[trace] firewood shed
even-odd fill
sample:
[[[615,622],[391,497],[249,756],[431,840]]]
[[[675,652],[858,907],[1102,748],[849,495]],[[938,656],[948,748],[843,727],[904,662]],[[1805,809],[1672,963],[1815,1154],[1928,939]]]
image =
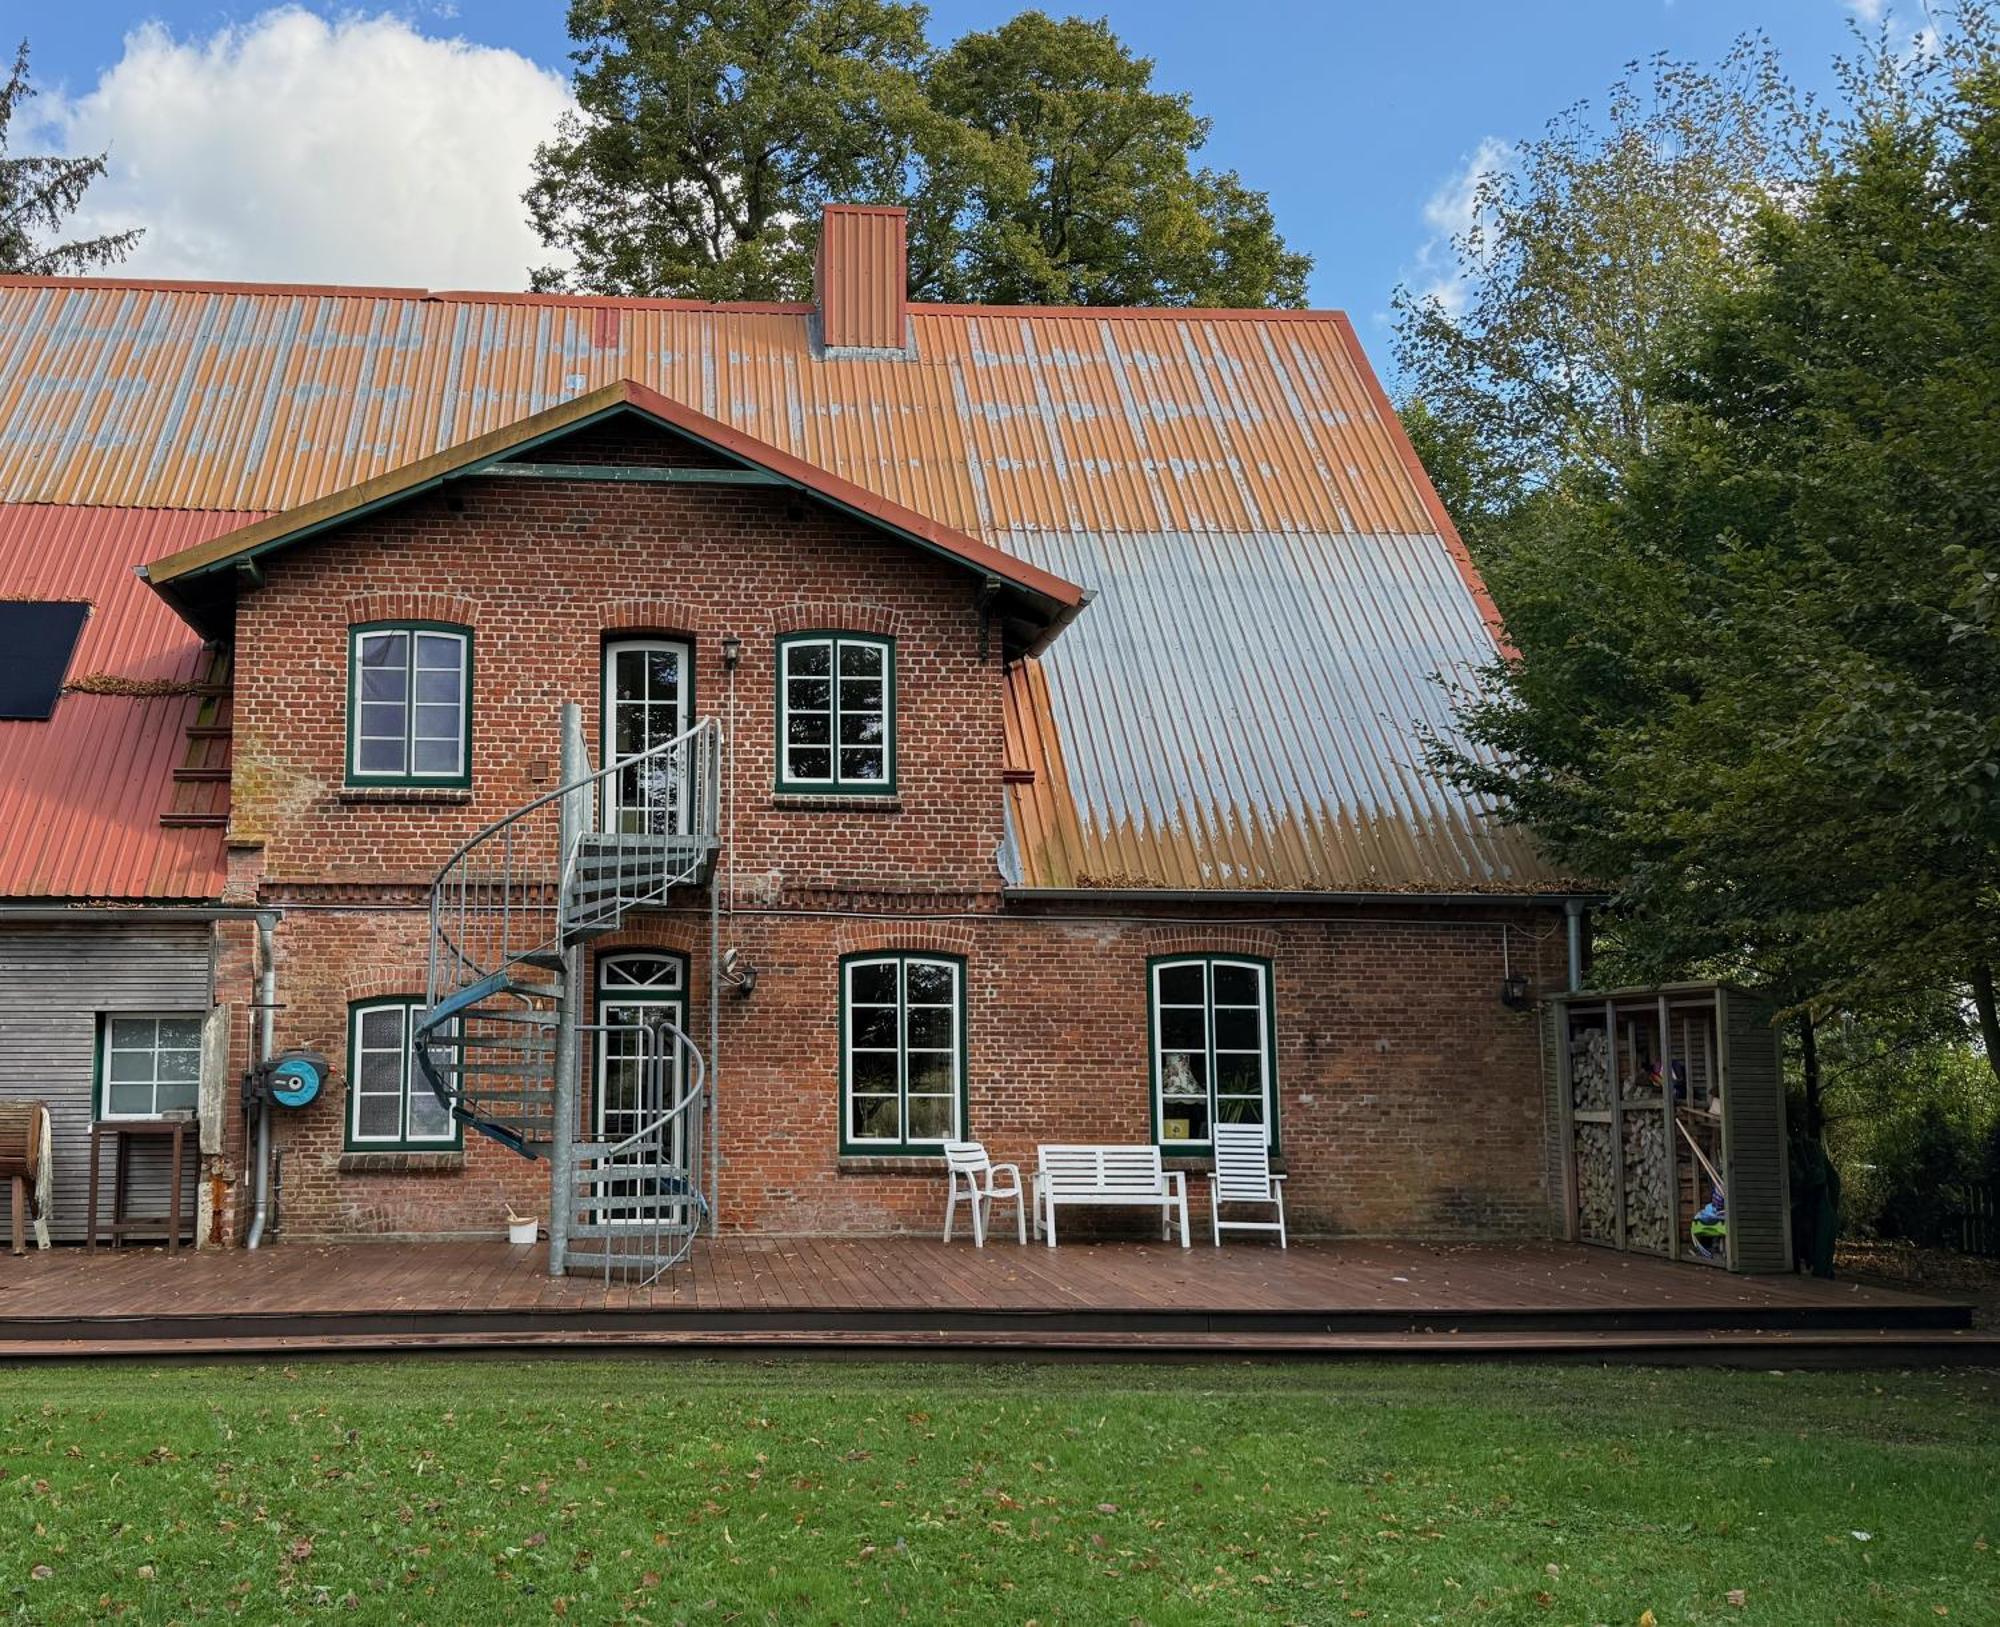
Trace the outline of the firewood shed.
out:
[[[1792,1270],[1786,1103],[1772,1006],[1757,994],[1716,982],[1568,993],[1546,1003],[1547,1183],[1561,1235],[1573,1240],[1679,1260],[1705,1261],[1750,1274]]]

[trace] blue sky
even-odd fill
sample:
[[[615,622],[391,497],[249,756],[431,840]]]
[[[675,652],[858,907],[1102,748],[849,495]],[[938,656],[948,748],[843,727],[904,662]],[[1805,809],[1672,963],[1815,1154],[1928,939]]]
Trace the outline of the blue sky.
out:
[[[308,4],[279,31],[266,5],[230,0],[94,0],[84,5],[35,5],[27,24],[55,138],[111,144],[115,163],[103,218],[143,219],[155,228],[137,268],[165,274],[518,286],[523,248],[515,197],[526,150],[559,103],[566,48],[561,0],[416,0],[388,5]],[[1264,0],[1095,0],[1129,44],[1156,59],[1158,83],[1188,90],[1215,127],[1206,157],[1269,192],[1287,238],[1315,255],[1314,303],[1349,309],[1380,351],[1390,294],[1400,280],[1421,280],[1446,200],[1477,154],[1529,134],[1567,103],[1599,95],[1625,62],[1661,50],[1712,61],[1745,28],[1768,32],[1803,85],[1824,86],[1832,57],[1850,47],[1849,21],[1885,8],[1920,20],[1917,0],[1413,0],[1398,5]],[[940,0],[931,7],[934,39],[997,24],[1020,7],[983,0]],[[388,175],[414,147],[439,154],[428,187]]]

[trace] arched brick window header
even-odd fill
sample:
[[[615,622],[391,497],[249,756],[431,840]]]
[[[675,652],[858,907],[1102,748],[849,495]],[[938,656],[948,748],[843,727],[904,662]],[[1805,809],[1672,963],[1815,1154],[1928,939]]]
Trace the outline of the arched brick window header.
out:
[[[434,592],[396,591],[361,595],[349,601],[347,611],[349,624],[406,621],[429,621],[476,628],[477,621],[472,600],[458,595]]]
[[[1223,955],[1238,954],[1275,960],[1280,941],[1279,934],[1270,930],[1220,924],[1212,926],[1171,925],[1152,928],[1142,934],[1143,950],[1148,958],[1178,955]]]
[[[605,636],[676,635],[706,641],[716,636],[707,616],[696,606],[686,601],[664,597],[643,597],[601,601],[597,608],[596,619]]]
[[[398,997],[410,997],[423,1001],[428,974],[421,965],[404,972],[384,972],[377,968],[370,968],[365,974],[352,977],[346,984],[343,997],[347,1003]]]
[[[969,924],[940,922],[901,922],[886,920],[849,920],[842,922],[836,936],[836,953],[841,956],[857,953],[898,951],[939,953],[972,959],[976,933]]]
[[[903,636],[906,619],[898,609],[861,600],[831,597],[799,598],[773,611],[769,631],[773,637],[795,632],[830,630],[895,638]]]

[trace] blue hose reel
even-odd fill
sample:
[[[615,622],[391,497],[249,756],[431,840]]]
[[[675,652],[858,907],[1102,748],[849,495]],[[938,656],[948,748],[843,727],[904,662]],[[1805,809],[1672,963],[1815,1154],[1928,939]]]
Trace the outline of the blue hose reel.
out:
[[[327,1058],[319,1053],[291,1050],[258,1064],[245,1076],[244,1093],[246,1105],[268,1101],[289,1109],[305,1108],[317,1098],[324,1086],[328,1072]]]

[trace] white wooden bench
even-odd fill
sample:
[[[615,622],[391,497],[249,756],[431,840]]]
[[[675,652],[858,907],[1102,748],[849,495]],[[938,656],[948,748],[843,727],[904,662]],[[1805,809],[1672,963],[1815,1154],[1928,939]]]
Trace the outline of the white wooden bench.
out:
[[[1055,1209],[1062,1204],[1153,1206],[1161,1210],[1163,1239],[1171,1238],[1174,1216],[1178,1215],[1181,1247],[1190,1247],[1185,1175],[1163,1170],[1160,1150],[1155,1146],[1066,1144],[1039,1146],[1034,1189],[1036,1230],[1052,1249],[1056,1244]]]

